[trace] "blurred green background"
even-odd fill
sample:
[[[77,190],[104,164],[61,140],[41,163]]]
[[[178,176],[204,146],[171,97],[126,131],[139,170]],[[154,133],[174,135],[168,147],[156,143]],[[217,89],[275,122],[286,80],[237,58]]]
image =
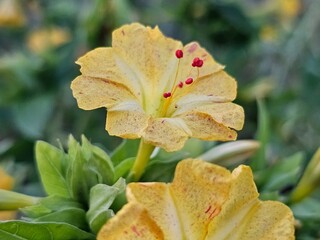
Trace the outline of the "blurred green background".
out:
[[[38,176],[34,167],[34,142],[39,139],[56,144],[59,138],[63,145],[71,132],[78,140],[83,132],[92,142],[101,144],[107,151],[111,151],[120,143],[120,139],[109,136],[104,129],[105,121],[105,110],[83,111],[78,108],[70,90],[70,83],[79,73],[79,67],[74,63],[78,57],[97,46],[110,46],[112,30],[124,24],[137,21],[150,26],[158,25],[166,35],[181,40],[184,44],[196,40],[211,53],[217,61],[225,65],[227,71],[238,80],[238,97],[236,101],[244,107],[246,115],[245,127],[239,134],[239,139],[257,139],[258,117],[257,98],[262,104],[267,121],[264,131],[266,157],[271,163],[300,151],[309,160],[320,144],[320,43],[320,0],[183,0],[179,1],[157,0],[40,0],[0,0],[0,164],[16,177],[18,191],[39,194]]]

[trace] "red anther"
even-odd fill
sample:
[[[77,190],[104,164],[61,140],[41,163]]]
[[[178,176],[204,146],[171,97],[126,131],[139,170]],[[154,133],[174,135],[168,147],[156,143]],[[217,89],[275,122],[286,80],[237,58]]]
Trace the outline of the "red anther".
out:
[[[163,92],[163,97],[166,98],[171,97],[171,92],[165,92],[164,94]]]
[[[195,67],[202,67],[203,63],[203,59],[202,61],[201,59],[197,57],[193,59],[192,66]]]
[[[176,50],[175,54],[178,59],[182,58],[183,56],[183,51],[179,49],[180,50]]]
[[[190,77],[186,79],[185,84],[189,85],[190,84],[193,82],[193,78]]]
[[[183,82],[180,81],[178,85],[179,88],[182,88],[183,86]]]
[[[192,66],[195,67],[196,67],[198,62],[200,59],[197,57],[193,59]]]
[[[197,63],[197,67],[200,67],[198,68],[202,67],[203,63],[203,60],[199,59],[199,61]]]

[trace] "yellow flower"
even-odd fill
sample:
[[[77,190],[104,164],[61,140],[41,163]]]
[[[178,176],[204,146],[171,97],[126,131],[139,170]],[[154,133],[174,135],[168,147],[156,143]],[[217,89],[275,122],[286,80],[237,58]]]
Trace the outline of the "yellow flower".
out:
[[[82,75],[77,77],[71,84],[71,88],[80,108],[88,110],[104,107],[108,109],[106,124],[106,129],[110,134],[124,138],[143,138],[145,143],[164,148],[167,152],[181,149],[189,136],[205,140],[219,140],[223,141],[236,139],[237,134],[233,129],[240,130],[243,125],[244,115],[242,107],[232,103],[236,96],[236,81],[223,70],[223,66],[219,64],[196,42],[190,43],[183,47],[181,42],[165,37],[158,28],[145,27],[137,23],[133,23],[122,27],[114,31],[112,37],[112,47],[98,48],[88,53],[77,61],[81,68]],[[183,57],[179,56],[182,51]]]
[[[33,51],[36,53],[40,53],[48,49],[55,47],[57,47],[70,41],[71,37],[69,32],[66,29],[57,27],[52,27],[45,29],[45,28],[32,31],[28,37],[27,42],[28,47]]]
[[[294,219],[291,210],[284,204],[274,201],[260,201],[250,168],[242,165],[237,168],[231,173],[225,168],[199,160],[189,159],[180,162],[177,167],[174,179],[171,184],[159,183],[129,183],[127,190],[128,203],[111,219],[103,226],[98,235],[98,240],[129,239],[139,239],[143,240],[162,239],[172,240],[187,239],[193,240],[228,239],[232,240],[243,239],[247,240],[294,239]]]
[[[14,0],[0,0],[0,27],[19,27],[24,25],[25,23],[25,17],[23,13],[19,4]]]

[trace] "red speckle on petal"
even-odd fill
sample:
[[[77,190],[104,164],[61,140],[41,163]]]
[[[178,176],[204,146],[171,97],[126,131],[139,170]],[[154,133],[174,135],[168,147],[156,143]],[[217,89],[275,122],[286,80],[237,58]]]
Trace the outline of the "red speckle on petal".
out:
[[[211,205],[210,205],[205,212],[206,213],[208,213],[210,211],[211,207]]]
[[[221,208],[218,207],[218,208],[213,209],[213,210],[209,216],[209,219],[211,219],[218,215],[220,213],[221,209]]]
[[[194,52],[197,48],[199,46],[195,43],[194,43],[189,47],[188,52],[190,53]]]
[[[131,229],[137,236],[140,236],[140,234],[137,229],[136,226],[132,226]]]

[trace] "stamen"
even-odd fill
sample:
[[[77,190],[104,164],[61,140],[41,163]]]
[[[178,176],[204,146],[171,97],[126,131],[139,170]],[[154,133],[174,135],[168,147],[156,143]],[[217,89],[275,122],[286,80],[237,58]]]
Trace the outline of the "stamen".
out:
[[[180,81],[178,85],[179,88],[182,88],[183,86],[183,82]]]
[[[164,94],[163,92],[163,97],[166,98],[172,97],[171,96],[171,92],[165,92]]]
[[[177,50],[176,50],[175,54],[178,59],[182,58],[183,56],[183,51],[179,49]]]
[[[192,67],[196,67],[199,60],[200,60],[197,56],[196,58],[194,58],[192,63]]]
[[[187,84],[188,85],[193,83],[193,78],[189,77],[190,78],[186,79],[185,84]]]
[[[195,58],[194,58],[192,63],[192,67],[200,67],[198,68],[202,67],[203,63],[203,59],[202,61],[201,59],[197,57]]]
[[[199,59],[199,60],[197,64],[198,69],[199,68],[202,67],[203,63],[203,60]]]

